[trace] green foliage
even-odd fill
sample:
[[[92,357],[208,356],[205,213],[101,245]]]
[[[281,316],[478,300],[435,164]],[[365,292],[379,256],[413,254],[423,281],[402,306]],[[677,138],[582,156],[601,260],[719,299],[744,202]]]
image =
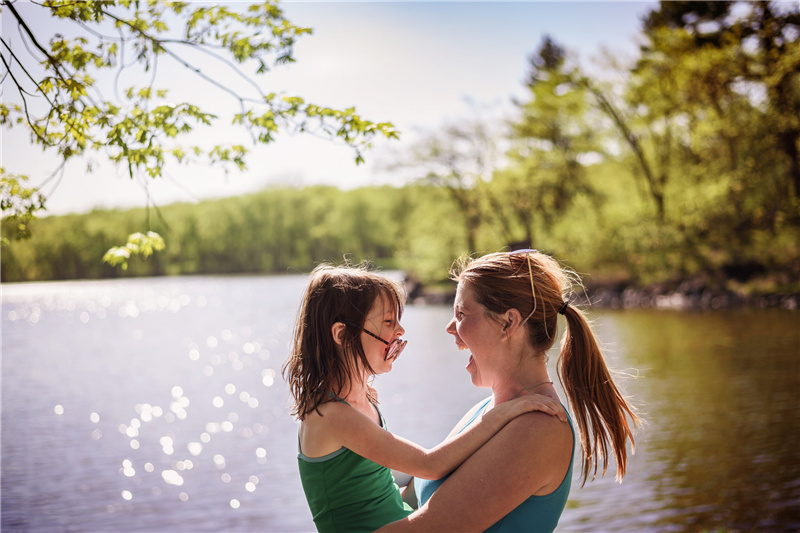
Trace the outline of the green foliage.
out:
[[[132,255],[140,255],[144,258],[151,256],[155,251],[159,251],[165,249],[165,244],[163,238],[155,232],[147,232],[147,234],[135,233],[128,236],[127,242],[124,246],[111,248],[103,255],[103,261],[112,266],[120,265],[123,270],[127,270],[128,266],[128,261]]]
[[[131,177],[138,173],[153,178],[161,177],[167,161],[246,168],[248,149],[240,144],[220,144],[210,147],[188,144],[191,134],[203,127],[213,126],[226,119],[248,131],[255,143],[273,143],[277,131],[310,132],[341,141],[354,150],[356,164],[364,162],[363,153],[375,136],[398,138],[398,133],[389,122],[374,123],[359,116],[353,107],[341,110],[310,103],[298,96],[264,92],[258,80],[275,65],[294,62],[293,49],[297,39],[313,31],[287,21],[276,0],[253,4],[226,4],[214,6],[160,0],[132,1],[89,0],[85,1],[54,0],[22,5],[10,0],[2,0],[5,18],[17,26],[25,46],[12,47],[8,36],[2,36],[4,76],[12,103],[0,103],[0,125],[7,128],[20,127],[28,131],[32,142],[58,154],[65,161],[99,150],[116,164],[126,166]],[[240,110],[231,117],[221,117],[188,102],[171,102],[167,89],[156,87],[158,64],[165,57],[183,67],[187,73],[231,100]],[[131,71],[150,81],[144,85],[126,88],[120,101],[104,98],[102,80],[117,79],[123,71]],[[33,10],[45,11],[57,33],[43,34],[39,27],[29,23]],[[23,188],[2,187],[2,204],[26,203]],[[210,64],[226,66],[236,74],[220,80],[204,74]],[[185,50],[202,51],[209,61],[196,65]],[[30,56],[21,55],[20,50],[29,50]],[[36,209],[25,212],[30,219]],[[244,73],[254,69],[254,77]]]
[[[27,181],[29,177],[10,174],[6,173],[5,169],[0,166],[0,210],[8,224],[14,226],[12,238],[2,237],[2,247],[10,246],[11,240],[26,239],[31,236],[30,224],[35,217],[37,211],[44,209],[45,199],[39,192],[37,188],[24,187],[22,183]]]
[[[307,189],[279,188],[243,196],[194,204],[173,204],[160,209],[167,226],[160,218],[152,222],[154,233],[130,233],[145,223],[149,214],[143,209],[120,211],[99,210],[83,215],[52,216],[38,220],[37,237],[3,250],[2,281],[13,281],[153,275],[306,272],[322,261],[341,262],[345,254],[357,262],[367,259],[382,267],[398,268],[394,256],[400,229],[405,219],[414,215],[399,208],[402,196],[396,189],[385,187],[344,191],[331,187],[312,187]],[[151,256],[147,261],[130,261],[134,255]],[[3,220],[3,231],[12,226],[13,221]],[[122,270],[111,267],[112,263],[128,266]],[[113,245],[128,240],[124,246]],[[106,263],[99,261],[105,255]]]

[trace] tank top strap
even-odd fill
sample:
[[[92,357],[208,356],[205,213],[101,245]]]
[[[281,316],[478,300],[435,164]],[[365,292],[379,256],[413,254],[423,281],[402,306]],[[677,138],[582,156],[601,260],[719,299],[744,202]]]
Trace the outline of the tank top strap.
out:
[[[476,418],[484,413],[489,404],[492,399],[491,395],[490,397],[485,400],[484,403],[477,408],[472,416],[458,431],[459,434],[472,424]]]
[[[331,391],[329,394],[330,398],[335,399],[335,400],[345,404],[350,405],[347,401],[337,395]]]
[[[370,400],[371,405],[372,404],[376,411],[379,416],[380,424],[380,425],[383,429],[387,429],[386,422],[382,414],[382,413],[378,407],[378,405]]]

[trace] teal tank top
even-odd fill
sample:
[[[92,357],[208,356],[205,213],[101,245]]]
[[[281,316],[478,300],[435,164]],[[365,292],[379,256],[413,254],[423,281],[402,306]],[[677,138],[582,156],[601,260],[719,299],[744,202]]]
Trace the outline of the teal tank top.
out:
[[[557,489],[548,495],[530,497],[504,517],[488,528],[486,532],[498,533],[505,532],[553,532],[565,507],[571,487],[574,453],[570,460],[569,467],[564,479]],[[450,475],[438,480],[427,480],[415,478],[415,490],[418,498],[419,506],[423,505]],[[485,411],[491,399],[491,396],[478,408],[473,416],[457,433],[460,433],[472,424],[479,415]],[[572,420],[568,412],[568,419],[575,443],[575,435]]]
[[[300,448],[298,455],[299,469],[302,485],[318,532],[371,532],[389,523],[403,518],[412,512],[411,507],[404,503],[390,470],[359,455],[342,446],[339,450],[325,456],[313,458],[305,456]],[[373,404],[380,417],[381,427],[386,429],[385,421],[377,406]]]

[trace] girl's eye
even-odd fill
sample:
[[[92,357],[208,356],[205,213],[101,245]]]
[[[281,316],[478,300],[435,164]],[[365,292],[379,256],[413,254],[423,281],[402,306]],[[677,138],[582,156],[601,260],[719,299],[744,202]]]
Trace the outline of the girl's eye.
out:
[[[463,312],[459,311],[456,311],[455,315],[458,320],[459,318],[459,320],[464,316]]]

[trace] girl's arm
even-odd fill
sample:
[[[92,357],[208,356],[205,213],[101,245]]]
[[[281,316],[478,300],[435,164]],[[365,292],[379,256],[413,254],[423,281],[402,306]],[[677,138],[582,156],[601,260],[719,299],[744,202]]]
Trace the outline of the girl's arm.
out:
[[[511,420],[520,415],[532,411],[540,411],[552,415],[557,415],[566,422],[566,414],[560,403],[546,395],[534,394],[507,402],[495,407],[467,430],[432,448],[427,449],[378,427],[366,416],[350,406],[340,403],[330,405],[325,416],[320,417],[326,431],[343,446],[364,457],[384,466],[426,479],[438,479],[451,472],[490,439]]]
[[[528,413],[510,422],[493,438],[470,457],[438,488],[427,502],[410,516],[381,528],[379,532],[483,531],[506,515],[532,495],[547,495],[557,489],[567,473],[574,443],[570,428],[551,417],[538,413]]]

